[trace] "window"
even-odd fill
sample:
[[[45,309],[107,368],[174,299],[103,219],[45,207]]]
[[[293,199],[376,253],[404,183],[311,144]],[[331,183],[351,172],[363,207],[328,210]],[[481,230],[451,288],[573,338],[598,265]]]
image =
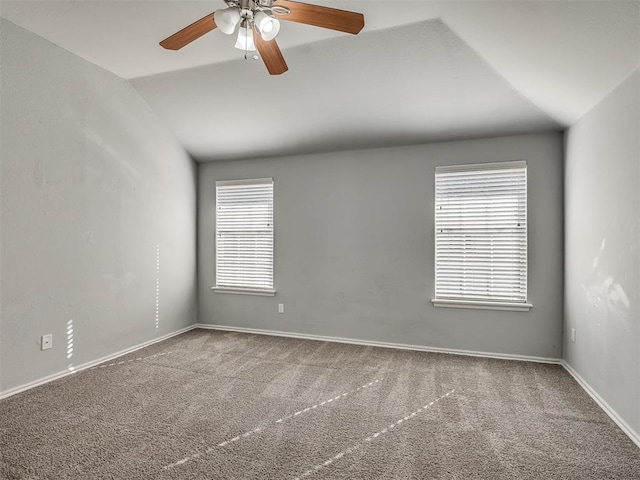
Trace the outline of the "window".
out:
[[[532,306],[527,302],[527,169],[525,160],[475,165],[436,167],[435,182],[435,293],[434,306],[527,310]]]
[[[215,291],[234,293],[274,294],[273,281],[273,178],[264,179],[225,181],[216,182],[216,282]]]

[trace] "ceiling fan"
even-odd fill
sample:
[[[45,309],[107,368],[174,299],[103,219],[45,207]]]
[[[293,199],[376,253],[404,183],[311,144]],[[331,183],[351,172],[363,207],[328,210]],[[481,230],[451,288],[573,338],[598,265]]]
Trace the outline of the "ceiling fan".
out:
[[[289,70],[275,38],[280,30],[280,19],[355,34],[359,33],[364,26],[364,15],[358,13],[288,0],[224,0],[228,7],[217,10],[161,41],[160,45],[166,49],[178,50],[217,27],[221,32],[229,35],[233,34],[239,24],[237,41],[235,47],[245,52],[245,59],[248,52],[258,50],[270,75],[279,75]]]

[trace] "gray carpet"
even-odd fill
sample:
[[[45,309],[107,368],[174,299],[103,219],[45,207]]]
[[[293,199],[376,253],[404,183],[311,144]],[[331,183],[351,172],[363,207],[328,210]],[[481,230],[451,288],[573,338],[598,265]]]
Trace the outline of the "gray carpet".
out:
[[[0,401],[0,478],[7,479],[368,479],[640,479],[640,451],[560,366],[517,362],[196,329],[153,346]]]

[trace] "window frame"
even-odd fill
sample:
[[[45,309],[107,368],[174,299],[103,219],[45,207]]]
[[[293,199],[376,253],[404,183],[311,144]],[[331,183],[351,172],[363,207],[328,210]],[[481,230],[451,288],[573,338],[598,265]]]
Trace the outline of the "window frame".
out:
[[[528,245],[528,169],[526,160],[515,160],[517,161],[493,162],[446,166],[436,166],[434,176],[434,287],[432,304],[436,307],[479,309],[521,311],[528,311],[532,308],[532,304],[528,302],[528,262],[529,258]],[[524,277],[525,297],[524,301],[494,300],[474,297],[470,295],[466,298],[453,298],[445,296],[436,296],[438,289],[438,230],[437,219],[439,202],[437,188],[437,175],[449,173],[480,172],[488,172],[492,170],[517,169],[524,168],[525,188],[525,206],[524,211],[525,219],[524,234],[525,246],[524,250],[525,256]]]
[[[274,242],[275,238],[274,215],[274,207],[275,199],[273,178],[257,178],[255,179],[245,179],[216,181],[215,189],[216,193],[215,208],[214,206],[215,216],[214,234],[215,242],[214,250],[215,280],[215,286],[210,288],[217,293],[223,293],[249,295],[274,296],[276,292],[274,281],[274,254],[275,249]],[[253,185],[271,185],[271,191],[270,215],[271,225],[271,253],[270,275],[271,287],[263,287],[235,285],[225,285],[220,283],[219,270],[220,272],[219,243],[220,236],[219,231],[219,187],[248,186]]]

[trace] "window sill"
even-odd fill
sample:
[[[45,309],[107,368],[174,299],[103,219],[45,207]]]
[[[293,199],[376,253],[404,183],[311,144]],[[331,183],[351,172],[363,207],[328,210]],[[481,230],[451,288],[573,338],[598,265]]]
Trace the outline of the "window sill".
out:
[[[210,288],[216,293],[223,293],[245,295],[271,296],[275,296],[276,290],[274,289],[256,289],[236,287],[219,287],[215,286]]]
[[[527,303],[499,302],[480,301],[468,300],[436,299],[432,299],[431,302],[436,307],[454,308],[477,309],[499,310],[506,311],[529,311],[534,305]]]

